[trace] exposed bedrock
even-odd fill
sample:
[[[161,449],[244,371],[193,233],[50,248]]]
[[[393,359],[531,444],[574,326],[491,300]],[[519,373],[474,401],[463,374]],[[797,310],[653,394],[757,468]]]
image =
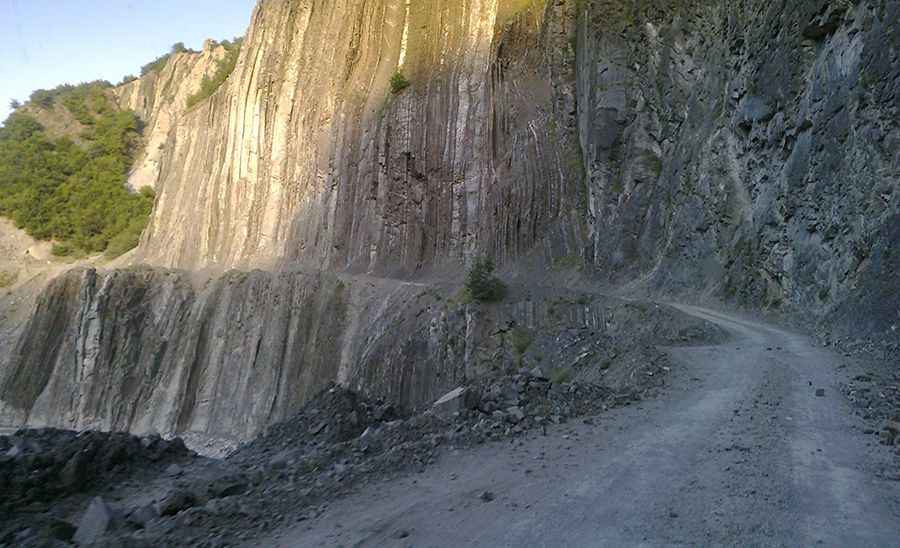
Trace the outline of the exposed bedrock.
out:
[[[702,325],[668,308],[564,291],[513,296],[505,304],[485,308],[452,301],[440,290],[409,283],[357,277],[342,278],[329,274],[233,272],[195,289],[185,272],[138,268],[105,273],[78,269],[54,280],[42,296],[0,382],[2,423],[65,428],[198,433],[212,436],[245,438],[289,414],[300,404],[333,381],[411,408],[429,404],[467,377],[524,366],[569,367],[572,374],[611,375],[608,384],[616,386],[618,370],[609,366],[627,360],[628,373],[655,365],[659,355],[647,348],[648,343],[677,343],[703,333]]]
[[[699,0],[264,0],[256,7],[234,74],[211,98],[186,112],[173,107],[163,80],[134,82],[119,94],[127,105],[168,105],[178,111],[169,118],[143,111],[166,144],[148,152],[158,200],[135,259],[155,269],[71,273],[50,285],[1,374],[6,414],[33,424],[209,433],[245,437],[283,416],[327,382],[336,381],[412,405],[428,402],[485,365],[501,334],[528,318],[524,297],[493,307],[458,306],[424,285],[435,272],[449,279],[479,252],[495,256],[508,274],[547,269],[577,272],[586,278],[674,296],[703,295],[756,309],[782,310],[849,335],[900,338],[900,129],[900,3],[896,0],[703,1]],[[621,334],[619,324],[600,321],[595,302],[573,316],[573,330],[589,324]],[[187,271],[262,270],[228,274],[195,288]],[[210,67],[192,57],[182,70],[196,80]],[[633,324],[633,337],[664,324],[650,316]],[[532,300],[540,318],[549,317],[550,303],[543,297]],[[391,87],[392,77],[400,71],[410,85]]]
[[[670,292],[703,292],[754,307],[779,308],[824,316],[866,284],[896,279],[896,259],[887,258],[890,269],[877,275],[873,260],[900,211],[900,134],[897,127],[900,102],[900,3],[893,1],[710,2],[706,1],[444,0],[267,0],[257,6],[235,74],[211,100],[187,113],[171,131],[162,162],[158,203],[138,254],[141,261],[165,267],[273,267],[301,263],[404,277],[462,263],[482,251],[512,264],[525,255],[547,262],[578,260],[604,279],[637,281]],[[896,292],[889,311],[877,320],[887,326],[899,322]],[[412,85],[394,94],[389,80],[400,71]]]

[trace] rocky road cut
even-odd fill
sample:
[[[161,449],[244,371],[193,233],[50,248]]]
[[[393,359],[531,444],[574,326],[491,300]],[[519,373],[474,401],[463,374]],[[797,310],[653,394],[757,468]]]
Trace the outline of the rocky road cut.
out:
[[[333,504],[319,517],[276,532],[275,537],[253,545],[294,546],[632,546],[637,545],[900,546],[900,480],[884,476],[879,459],[885,458],[838,390],[845,374],[839,366],[839,357],[798,335],[759,323],[695,307],[677,305],[683,311],[724,327],[735,336],[723,345],[669,349],[674,360],[671,389],[662,397],[515,441],[447,454],[433,466],[390,482],[372,484]]]

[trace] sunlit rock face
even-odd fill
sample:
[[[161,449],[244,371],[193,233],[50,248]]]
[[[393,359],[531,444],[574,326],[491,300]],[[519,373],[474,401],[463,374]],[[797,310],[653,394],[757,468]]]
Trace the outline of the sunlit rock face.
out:
[[[143,122],[143,133],[144,137],[142,149],[129,175],[128,183],[134,190],[146,187],[155,188],[160,178],[167,147],[171,145],[169,138],[173,128],[177,126],[187,110],[187,99],[200,88],[204,76],[211,77],[216,71],[218,61],[224,57],[225,49],[211,41],[207,41],[202,52],[175,52],[164,67],[157,72],[152,72],[139,79],[114,88],[113,95],[120,108],[134,111]]]
[[[226,88],[179,124],[162,179],[157,207],[140,251],[143,261],[170,267],[239,266],[302,262],[355,271],[410,274],[443,263],[458,263],[485,245],[501,255],[517,256],[533,247],[557,220],[584,204],[584,180],[571,176],[581,168],[575,129],[574,3],[475,1],[274,1],[262,2],[256,9],[238,66]],[[394,94],[391,78],[400,71],[412,85]]]
[[[804,1],[785,5],[759,0],[726,7],[682,0],[601,2],[501,0],[441,1],[398,0],[312,1],[267,0],[257,6],[237,69],[222,91],[178,120],[162,156],[158,203],[138,255],[141,261],[168,267],[274,267],[301,264],[359,272],[406,276],[463,263],[475,253],[486,252],[509,264],[529,254],[546,263],[576,259],[607,279],[635,281],[674,292],[703,291],[752,305],[828,311],[878,272],[891,273],[898,259],[880,253],[898,216],[897,48],[896,3]],[[390,78],[400,71],[411,85],[393,94]]]

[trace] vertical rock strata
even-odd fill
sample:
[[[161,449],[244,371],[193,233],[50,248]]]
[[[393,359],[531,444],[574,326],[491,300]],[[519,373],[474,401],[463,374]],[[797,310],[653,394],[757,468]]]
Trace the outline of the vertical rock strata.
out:
[[[225,56],[225,49],[211,41],[207,41],[202,52],[174,52],[163,68],[114,89],[114,98],[120,108],[134,111],[144,122],[144,146],[129,175],[129,185],[133,188],[156,187],[164,168],[163,160],[168,146],[172,146],[171,137],[173,128],[177,127],[187,110],[187,99],[200,88],[204,76],[212,77],[217,69],[217,62]]]

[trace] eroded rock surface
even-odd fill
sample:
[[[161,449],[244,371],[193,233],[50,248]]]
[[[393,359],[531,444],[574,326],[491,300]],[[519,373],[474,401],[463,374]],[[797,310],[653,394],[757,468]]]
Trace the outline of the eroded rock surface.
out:
[[[248,438],[269,424],[288,417],[299,405],[333,381],[409,408],[429,404],[467,378],[517,367],[543,365],[562,374],[599,380],[614,363],[623,362],[654,368],[655,344],[675,344],[704,331],[703,323],[691,320],[664,306],[621,301],[592,294],[551,290],[544,294],[512,294],[504,304],[488,307],[455,302],[439,290],[405,282],[307,273],[234,272],[195,287],[187,272],[142,268],[116,271],[75,270],[53,281],[37,303],[37,310],[14,350],[0,386],[4,422],[63,428],[198,433],[219,437]],[[602,380],[612,387],[623,381],[610,374]]]

